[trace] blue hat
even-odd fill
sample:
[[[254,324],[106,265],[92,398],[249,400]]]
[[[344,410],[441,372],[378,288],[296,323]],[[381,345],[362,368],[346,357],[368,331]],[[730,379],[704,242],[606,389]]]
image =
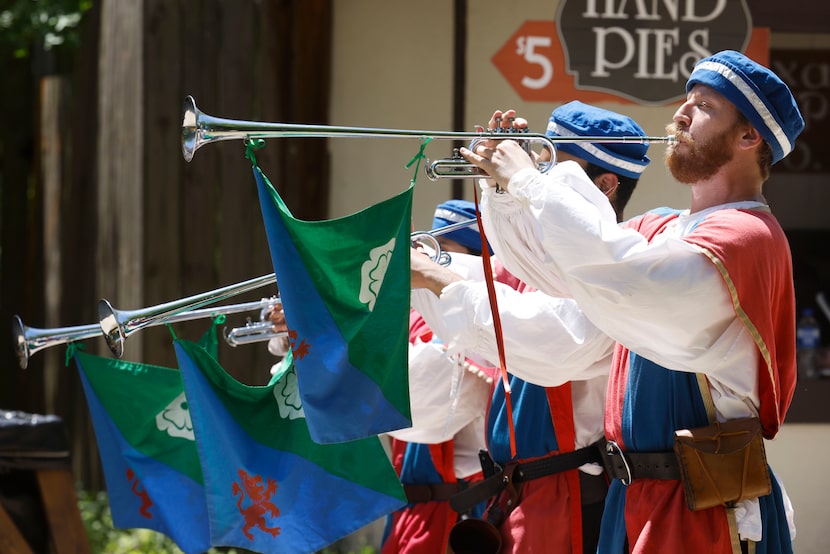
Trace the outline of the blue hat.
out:
[[[710,87],[733,103],[759,132],[773,150],[773,164],[788,155],[793,149],[796,138],[804,128],[804,122],[793,96],[788,87],[775,73],[738,52],[727,50],[702,59],[695,66],[686,85],[687,92],[696,84],[702,84]]]
[[[608,110],[588,105],[578,101],[572,101],[557,108],[552,112],[546,134],[552,137],[593,136],[604,137],[645,136],[643,129],[631,118]],[[622,143],[556,142],[557,149],[594,164],[620,176],[638,179],[651,160],[647,157],[648,144],[634,142]]]
[[[475,204],[469,201],[453,199],[442,203],[437,206],[434,215],[432,231],[446,226],[476,218]],[[460,244],[477,254],[481,253],[481,239],[477,224],[472,224],[447,233],[443,236]],[[493,250],[488,245],[488,250],[491,255]]]

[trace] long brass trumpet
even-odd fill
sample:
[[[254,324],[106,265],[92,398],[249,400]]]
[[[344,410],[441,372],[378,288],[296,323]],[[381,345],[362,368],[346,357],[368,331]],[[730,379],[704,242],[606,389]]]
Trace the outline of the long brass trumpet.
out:
[[[54,346],[87,339],[102,335],[100,325],[96,324],[48,329],[25,326],[18,315],[13,315],[12,327],[13,344],[21,369],[26,369],[30,357],[41,350]]]
[[[431,255],[432,260],[444,266],[448,266],[451,261],[451,255],[443,250],[437,237],[443,235],[461,228],[469,227],[478,221],[474,217],[467,220],[458,222],[429,231],[416,231],[410,234],[410,240],[414,243],[420,243],[425,244],[434,251]]]
[[[15,315],[12,322],[12,330],[14,346],[21,369],[26,369],[30,357],[41,350],[54,346],[85,340],[103,335],[100,323],[68,327],[54,328],[37,328],[24,325],[20,317]],[[157,325],[187,321],[203,318],[214,317],[221,314],[228,314],[266,308],[279,302],[277,296],[259,301],[223,306],[206,309],[189,310],[174,315],[153,320],[149,325]]]
[[[482,139],[515,139],[523,141],[528,149],[533,142],[549,151],[549,159],[555,160],[555,140],[544,134],[515,131],[460,132],[356,127],[262,122],[220,118],[203,113],[198,109],[193,96],[187,96],[184,103],[182,123],[182,150],[185,161],[190,162],[198,149],[205,144],[226,140],[243,140],[273,138],[336,138],[340,137],[363,138],[391,138],[448,139],[452,140],[471,139],[471,148]],[[452,178],[472,178],[481,176],[479,169],[456,154],[452,158],[425,163],[425,172],[431,180],[447,177]],[[539,170],[545,172],[554,164],[550,161],[538,163]]]
[[[588,136],[550,137],[543,133],[533,133],[521,131],[503,130],[472,132],[413,130],[261,122],[221,118],[205,114],[198,109],[193,96],[187,96],[184,103],[182,123],[182,151],[185,160],[190,163],[197,149],[208,143],[225,140],[242,140],[272,138],[336,138],[340,137],[363,138],[415,138],[448,139],[452,140],[469,139],[471,150],[480,140],[493,139],[501,140],[510,139],[522,141],[528,149],[533,142],[549,151],[549,161],[538,163],[537,168],[544,173],[554,165],[556,158],[555,144],[565,142],[615,143],[649,143],[653,142],[672,143],[677,141],[675,136],[634,136],[612,137]],[[455,178],[471,178],[482,177],[478,167],[457,155],[450,158],[425,164],[426,175],[433,180],[444,177]]]
[[[138,310],[116,310],[105,298],[99,301],[98,310],[100,327],[108,346],[114,355],[119,358],[123,356],[124,343],[129,335],[145,327],[160,323],[165,323],[178,314],[221,301],[232,296],[244,293],[276,282],[275,273],[267,275],[181,299]],[[213,310],[209,309],[201,310],[200,318],[230,313],[226,308],[219,307]],[[236,311],[245,311],[265,307],[265,301],[275,302],[272,300],[265,299],[258,302],[248,303],[244,309],[241,304]]]

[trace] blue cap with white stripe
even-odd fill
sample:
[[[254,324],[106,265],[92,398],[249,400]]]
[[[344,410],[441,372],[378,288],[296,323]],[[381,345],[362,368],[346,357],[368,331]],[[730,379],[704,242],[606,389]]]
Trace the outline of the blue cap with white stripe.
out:
[[[796,138],[804,128],[804,121],[792,93],[785,83],[772,71],[736,51],[726,50],[700,60],[695,66],[686,85],[687,92],[696,84],[706,85],[725,97],[745,116],[772,148],[772,164],[786,157],[793,150]]]
[[[474,203],[470,201],[457,199],[451,199],[440,204],[435,208],[432,230],[437,230],[443,227],[476,219],[476,208]],[[445,233],[443,236],[460,244],[476,255],[480,255],[482,247],[481,237],[477,224],[463,226],[452,231]],[[488,252],[492,255],[492,249],[488,242]]]
[[[591,136],[604,137],[645,136],[643,129],[632,119],[618,113],[582,103],[578,101],[572,101],[557,108],[552,112],[546,132],[547,136],[556,137]],[[556,142],[557,149],[594,164],[608,171],[621,176],[638,179],[651,160],[647,157],[648,144],[635,142],[618,143]]]

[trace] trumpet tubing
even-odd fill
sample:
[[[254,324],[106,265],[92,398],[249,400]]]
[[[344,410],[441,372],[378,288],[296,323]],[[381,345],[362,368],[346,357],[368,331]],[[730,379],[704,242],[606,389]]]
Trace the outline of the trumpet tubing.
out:
[[[493,139],[498,140],[510,139],[522,142],[527,150],[533,142],[549,151],[551,162],[542,162],[536,167],[544,173],[552,167],[556,159],[555,143],[567,142],[618,143],[624,142],[643,143],[661,142],[674,144],[676,136],[570,137],[549,136],[543,133],[508,130],[498,130],[474,132],[415,130],[319,125],[276,123],[220,118],[203,113],[199,110],[193,97],[187,96],[184,103],[182,121],[182,151],[184,159],[190,162],[198,149],[203,145],[218,141],[275,138],[403,138],[469,140],[471,150],[478,141]],[[481,176],[478,167],[466,161],[455,153],[452,158],[432,162],[425,165],[427,176],[433,180],[444,177],[457,178],[476,178]]]
[[[275,331],[272,324],[268,321],[261,321],[257,322],[248,322],[245,326],[233,328],[224,332],[224,337],[226,341],[230,346],[235,347],[239,345],[268,341],[272,338],[288,336],[288,333],[284,331]]]
[[[219,302],[227,298],[253,290],[276,282],[275,274],[270,274],[189,297],[146,308],[135,310],[116,310],[105,298],[100,301],[98,307],[100,328],[110,349],[116,357],[122,357],[126,338],[136,331],[150,325],[208,317],[229,313],[221,308],[200,310],[196,311],[200,307]],[[261,309],[263,301],[253,303]],[[181,312],[191,311],[189,316]]]
[[[279,123],[273,123],[221,118],[205,114],[199,110],[192,96],[187,96],[184,103],[182,122],[182,150],[184,159],[190,163],[199,147],[214,142],[228,140],[243,140],[275,138],[389,138],[448,139],[452,140],[467,139],[474,141],[488,139],[513,139],[539,144],[550,152],[550,158],[555,159],[554,140],[544,134],[524,132],[506,132],[500,131],[470,132],[415,130]],[[477,167],[456,155],[451,159],[435,161],[425,167],[428,176],[432,181],[442,177],[463,178],[481,177]],[[547,171],[552,164],[544,161],[539,167],[541,171]]]
[[[25,326],[19,316],[15,315],[12,322],[13,343],[21,369],[26,369],[30,357],[41,350],[54,346],[101,336],[102,330],[100,323],[69,327],[55,328],[38,328]],[[254,310],[264,310],[280,302],[279,298],[275,296],[257,301],[232,305],[218,306],[213,308],[189,310],[165,317],[160,316],[154,319],[145,321],[143,327],[186,321]],[[130,335],[139,328],[130,327]]]
[[[459,229],[471,226],[477,223],[477,218],[471,218],[467,220],[458,222],[429,231],[416,231],[410,234],[410,239],[412,243],[424,243],[434,251],[430,256],[432,260],[441,265],[448,266],[451,262],[451,255],[447,252],[443,251],[437,237]]]
[[[61,344],[92,338],[101,334],[100,324],[92,324],[80,326],[45,329],[25,326],[19,316],[14,314],[12,324],[13,345],[21,369],[27,369],[29,357],[41,350]]]

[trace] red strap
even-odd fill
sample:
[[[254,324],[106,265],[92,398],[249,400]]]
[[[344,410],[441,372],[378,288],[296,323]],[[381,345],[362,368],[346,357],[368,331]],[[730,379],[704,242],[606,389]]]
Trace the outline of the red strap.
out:
[[[576,437],[571,382],[559,386],[545,388],[559,452],[560,453],[570,452],[576,449],[575,441]],[[579,477],[579,469],[565,471],[564,474],[569,491],[571,540],[573,552],[582,552],[583,548],[582,539],[582,522],[581,491]]]
[[[505,398],[508,420],[511,454],[511,458],[515,458],[517,453],[516,440],[509,380],[506,368],[501,322],[496,298],[488,245],[480,215],[477,191],[474,185],[474,199],[477,223],[480,234],[483,269],[493,318],[496,341],[499,355],[499,366],[505,394]]]

